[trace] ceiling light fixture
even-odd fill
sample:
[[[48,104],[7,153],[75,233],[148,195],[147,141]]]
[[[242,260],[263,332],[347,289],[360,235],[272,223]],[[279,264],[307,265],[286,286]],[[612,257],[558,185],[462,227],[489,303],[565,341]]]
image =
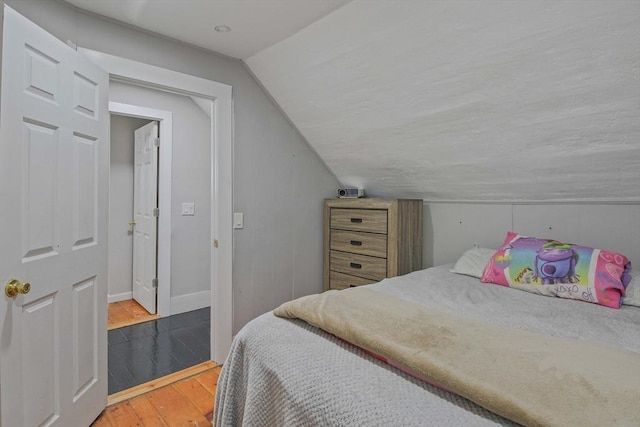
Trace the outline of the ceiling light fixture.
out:
[[[218,32],[223,33],[230,32],[231,30],[231,28],[229,26],[225,25],[219,25],[214,27],[214,30]]]

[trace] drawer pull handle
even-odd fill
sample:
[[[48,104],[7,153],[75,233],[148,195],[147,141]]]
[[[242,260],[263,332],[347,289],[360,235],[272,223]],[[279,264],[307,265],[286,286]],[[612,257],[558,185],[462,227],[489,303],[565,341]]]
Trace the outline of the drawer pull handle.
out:
[[[358,263],[355,263],[351,262],[350,265],[353,268],[357,269],[361,269],[362,267],[362,265]]]
[[[362,241],[351,240],[350,243],[351,245],[356,246],[362,246]]]
[[[352,223],[361,223],[363,222],[362,218],[352,218],[350,219]]]

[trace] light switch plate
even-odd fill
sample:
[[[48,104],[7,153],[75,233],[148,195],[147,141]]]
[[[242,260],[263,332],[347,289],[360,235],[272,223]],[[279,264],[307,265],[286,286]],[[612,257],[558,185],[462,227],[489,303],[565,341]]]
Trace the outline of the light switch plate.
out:
[[[193,202],[182,203],[182,215],[185,216],[191,216],[195,215],[195,203]]]
[[[243,219],[244,214],[237,212],[233,214],[233,228],[236,229],[242,229],[244,220]]]

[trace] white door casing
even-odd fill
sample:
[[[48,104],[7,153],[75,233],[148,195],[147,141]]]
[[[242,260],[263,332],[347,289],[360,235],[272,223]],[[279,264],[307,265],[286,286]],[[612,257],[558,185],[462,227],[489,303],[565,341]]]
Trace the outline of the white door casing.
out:
[[[232,343],[232,309],[233,305],[232,288],[233,229],[232,225],[233,199],[232,195],[233,181],[233,109],[232,86],[116,56],[83,48],[77,48],[79,52],[109,72],[110,79],[183,94],[200,96],[211,100],[212,124],[211,140],[212,146],[211,160],[213,168],[211,179],[212,190],[211,211],[211,238],[213,245],[217,241],[219,246],[211,252],[211,270],[212,284],[211,307],[211,348],[212,360],[225,361]],[[169,194],[159,200],[160,220],[159,259],[170,259],[170,229],[171,199]],[[169,266],[165,263],[159,263],[158,268],[159,287],[158,295],[170,289],[162,286],[163,281],[170,281]],[[167,149],[166,144],[161,144],[161,162],[170,170],[171,151]],[[167,188],[163,181],[170,181],[167,174],[163,172],[159,179],[161,187]],[[160,314],[164,313],[160,305]]]
[[[78,426],[90,424],[107,404],[107,367],[106,324],[108,181],[109,162],[108,129],[108,74],[68,46],[5,5],[3,21],[2,73],[0,124],[0,285],[13,278],[31,283],[31,292],[11,298],[2,293],[0,299],[0,421],[3,426],[33,426],[37,425]]]
[[[154,283],[156,276],[157,250],[157,217],[154,211],[157,209],[158,191],[157,181],[158,171],[158,123],[153,121],[135,131],[134,146],[134,219],[135,223],[133,227],[133,298],[151,314],[156,314],[156,290]]]

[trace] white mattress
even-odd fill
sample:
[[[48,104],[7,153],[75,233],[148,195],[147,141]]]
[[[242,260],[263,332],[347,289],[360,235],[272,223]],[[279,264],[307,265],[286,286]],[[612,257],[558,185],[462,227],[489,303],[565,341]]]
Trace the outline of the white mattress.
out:
[[[477,426],[514,424],[465,399],[424,383],[301,321],[281,319],[267,313],[246,325],[237,335],[218,382],[214,422],[220,426],[316,426],[377,426],[470,425]],[[640,352],[640,308],[629,306],[616,310],[584,302],[541,296],[495,285],[481,283],[478,279],[449,273],[449,266],[442,266],[383,281],[368,288],[465,317],[550,335],[589,340]]]

